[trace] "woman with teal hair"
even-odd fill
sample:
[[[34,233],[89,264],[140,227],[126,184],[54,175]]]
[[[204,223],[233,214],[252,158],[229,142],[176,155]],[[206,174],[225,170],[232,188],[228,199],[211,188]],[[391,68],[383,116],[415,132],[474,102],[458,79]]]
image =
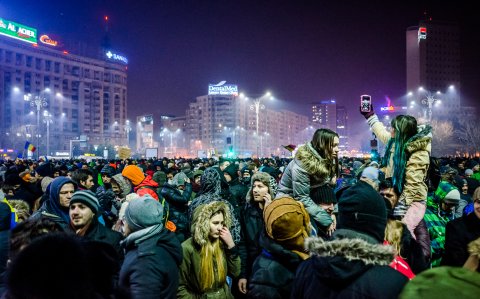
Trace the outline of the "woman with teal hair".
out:
[[[371,112],[361,112],[367,120],[373,132],[381,142],[386,145],[386,149],[381,168],[385,173],[386,178],[392,178],[392,182],[394,187],[400,196],[397,204],[394,209],[394,216],[401,218],[408,228],[414,238],[415,238],[414,230],[423,218],[425,213],[428,188],[425,182],[427,175],[430,162],[431,144],[432,137],[431,132],[431,127],[428,125],[418,125],[417,121],[414,117],[407,115],[399,115],[391,121],[391,131],[389,132],[375,114],[372,107]]]

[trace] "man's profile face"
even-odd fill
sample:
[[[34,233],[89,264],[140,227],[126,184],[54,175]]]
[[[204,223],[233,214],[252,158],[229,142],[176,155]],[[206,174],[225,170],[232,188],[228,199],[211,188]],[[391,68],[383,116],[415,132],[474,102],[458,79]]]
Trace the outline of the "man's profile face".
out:
[[[86,181],[81,181],[80,183],[88,190],[89,190],[94,186],[93,177],[90,175],[89,175]]]

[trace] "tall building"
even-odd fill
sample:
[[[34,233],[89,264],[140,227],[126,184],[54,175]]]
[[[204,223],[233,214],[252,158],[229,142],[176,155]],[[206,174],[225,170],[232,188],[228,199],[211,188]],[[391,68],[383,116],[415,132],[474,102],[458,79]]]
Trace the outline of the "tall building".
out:
[[[212,94],[197,97],[195,101],[189,104],[186,114],[186,133],[190,141],[190,156],[208,156],[214,154],[229,154],[242,157],[257,156],[267,157],[273,154],[278,156],[287,155],[287,151],[281,145],[304,143],[305,130],[308,126],[308,117],[284,110],[280,111],[271,109],[275,102],[269,103],[267,99],[249,99],[243,96],[239,96],[235,85],[235,92],[228,94]],[[258,131],[257,124],[256,100],[258,107]]]
[[[429,98],[433,116],[446,116],[454,110],[458,110],[461,106],[460,89],[460,34],[458,24],[434,21],[420,21],[418,26],[409,27],[406,32],[406,61],[407,91],[409,95],[407,98],[410,114],[418,116],[425,115],[429,105],[428,101],[421,101]],[[434,98],[441,101],[433,101]],[[420,105],[424,109],[418,109]],[[423,90],[418,89],[423,86]]]
[[[56,151],[63,152],[68,151],[72,140],[87,139],[89,144],[126,145],[127,83],[126,58],[109,50],[97,56],[88,57],[73,54],[59,46],[59,42],[50,38],[46,33],[37,38],[37,29],[5,20],[0,18],[0,148],[22,148],[27,139],[37,147],[41,155],[55,155]]]
[[[348,112],[346,107],[344,106],[337,106],[336,109],[336,132],[339,136],[340,141],[339,148],[342,151],[348,151],[349,149],[349,133],[348,128],[349,130],[348,123]]]
[[[312,103],[312,121],[315,127],[320,128],[327,128],[331,130],[336,131],[337,127],[337,115],[336,117],[337,109],[337,105],[335,100],[326,100],[316,103]]]
[[[157,147],[157,145],[154,141],[154,122],[153,115],[144,115],[140,116],[137,116],[136,121],[137,119],[136,130],[136,149],[137,153],[144,154],[147,148]]]

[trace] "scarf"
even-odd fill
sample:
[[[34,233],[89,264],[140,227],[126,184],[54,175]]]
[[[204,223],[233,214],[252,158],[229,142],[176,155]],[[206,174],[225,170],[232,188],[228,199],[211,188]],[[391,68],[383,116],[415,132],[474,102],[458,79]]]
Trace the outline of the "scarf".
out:
[[[163,228],[163,224],[157,224],[134,232],[128,235],[121,243],[122,246],[127,247],[131,246],[133,244],[137,246],[138,246],[138,244],[156,235],[161,232]]]

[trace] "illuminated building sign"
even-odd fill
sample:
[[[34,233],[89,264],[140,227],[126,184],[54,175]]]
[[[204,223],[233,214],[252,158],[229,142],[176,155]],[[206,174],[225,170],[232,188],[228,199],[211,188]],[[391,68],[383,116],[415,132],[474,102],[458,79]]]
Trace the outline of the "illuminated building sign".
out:
[[[419,27],[418,36],[418,40],[422,39],[426,39],[427,37],[427,28],[425,27]]]
[[[238,85],[226,84],[225,85],[226,81],[222,81],[217,84],[209,84],[208,91],[208,95],[233,95],[237,96],[238,94]]]
[[[41,35],[39,39],[41,43],[51,46],[55,46],[54,47],[58,45],[58,42],[52,39],[47,35]]]
[[[383,112],[388,112],[388,113],[397,111],[401,110],[405,110],[408,108],[405,106],[400,107],[390,106],[386,106],[384,107],[380,107],[380,110]]]
[[[37,43],[37,31],[36,29],[0,18],[0,34],[5,36],[23,41],[35,44]]]
[[[128,59],[124,56],[117,54],[111,51],[107,51],[105,54],[106,57],[110,60],[121,62],[128,64]]]

